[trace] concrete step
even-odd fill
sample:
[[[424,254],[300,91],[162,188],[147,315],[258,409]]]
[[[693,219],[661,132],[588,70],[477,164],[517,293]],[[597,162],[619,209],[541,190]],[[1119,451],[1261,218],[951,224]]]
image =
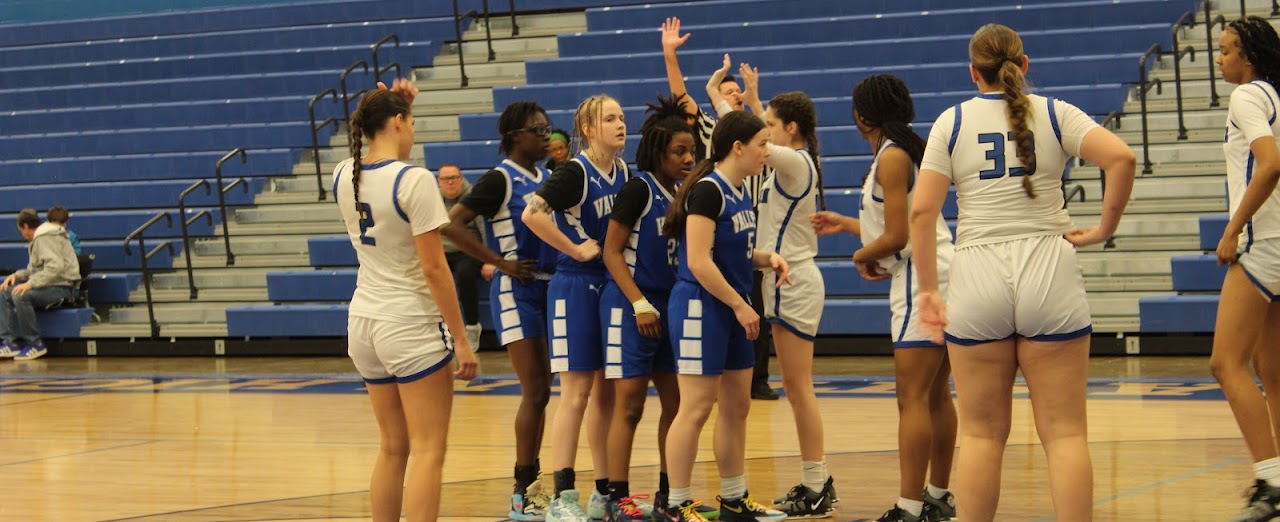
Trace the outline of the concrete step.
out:
[[[152,298],[155,303],[181,303],[188,302],[221,303],[268,302],[267,288],[217,288],[199,289],[197,300],[191,300],[189,288],[177,289],[152,289]],[[145,289],[140,289],[130,294],[130,302],[136,304],[140,303],[145,304],[146,300]]]
[[[269,272],[280,271],[277,267],[232,267],[230,268],[207,268],[195,271],[194,275],[197,287],[201,290],[215,288],[266,288],[266,276]],[[188,288],[187,274],[183,271],[172,272],[153,275],[153,288],[170,289],[184,289]]]
[[[1095,333],[1135,332],[1139,331],[1140,325],[1139,317],[1135,315],[1131,316],[1123,316],[1107,317],[1094,315],[1093,320],[1093,329]]]
[[[1227,204],[1225,197],[1221,198],[1206,197],[1205,198],[1167,199],[1144,200],[1132,199],[1125,209],[1125,216],[1148,214],[1190,213],[1194,214],[1217,213],[1227,212]],[[1101,216],[1102,201],[1097,191],[1088,193],[1095,199],[1082,203],[1077,200],[1070,203],[1068,208],[1072,216]]]
[[[1199,234],[1198,214],[1140,215],[1124,216],[1116,232],[1116,236],[1194,236]],[[1077,227],[1097,226],[1100,216],[1083,216],[1073,216],[1073,221]]]
[[[493,39],[492,46],[496,61],[501,62],[553,58],[558,57],[558,39],[554,36],[537,36],[533,37],[525,37]],[[466,64],[488,62],[489,50],[483,39],[484,30],[475,31],[481,39],[465,42],[464,48]],[[438,67],[458,64],[458,48],[457,44],[451,43],[443,46],[432,64]],[[464,37],[464,40],[473,36],[473,31],[469,31]]]
[[[455,116],[461,113],[477,113],[494,112],[493,103],[492,86],[474,85],[469,88],[459,88],[455,85],[448,87],[444,87],[422,83],[414,83],[421,91],[415,100],[413,110],[415,117],[431,115],[450,115]]]
[[[1162,177],[1149,175],[1136,177],[1129,204],[1145,201],[1154,201],[1188,199],[1215,199],[1225,201],[1226,195],[1225,178],[1205,176],[1181,177]],[[1083,186],[1090,200],[1100,200],[1102,195],[1100,179],[1097,174],[1093,176],[1076,176],[1077,172],[1073,171],[1071,179],[1067,186],[1078,185]],[[1077,213],[1080,204],[1077,200],[1069,205],[1073,215]]]
[[[295,236],[249,236],[233,235],[230,239],[231,251],[236,254],[237,258],[264,255],[306,255],[308,251],[306,238]],[[210,256],[224,256],[226,252],[226,242],[220,238],[215,240],[202,240],[193,243],[191,249],[195,258]]]
[[[177,323],[225,323],[226,303],[207,303],[193,302],[191,303],[158,303],[153,306],[156,319],[160,324]],[[132,306],[130,307],[112,309],[109,313],[109,322],[115,324],[138,323],[149,324],[149,314],[146,306]]]
[[[1173,292],[1099,292],[1088,294],[1088,299],[1093,317],[1104,316],[1138,316],[1138,300],[1143,297],[1162,295],[1173,295]]]
[[[1167,292],[1172,288],[1171,277],[1167,275],[1128,276],[1123,277],[1105,276],[1096,276],[1086,273],[1085,282],[1087,292]]]
[[[586,31],[587,27],[585,11],[574,12],[537,14],[531,15],[517,15],[516,23],[519,27],[519,37],[552,36],[564,33]],[[489,20],[489,29],[493,39],[512,38],[511,16],[494,15]],[[485,36],[485,22],[482,18],[463,34],[463,39],[468,41],[483,40]],[[495,3],[490,7],[496,9],[498,5],[506,6],[500,3]]]
[[[151,332],[148,323],[133,323],[117,324],[103,323],[94,325],[85,326],[81,331],[81,337],[86,338],[141,338],[150,337]],[[225,322],[219,323],[169,324],[161,324],[161,337],[183,338],[202,337],[227,337],[227,328]]]
[[[1197,234],[1185,234],[1161,236],[1131,235],[1117,234],[1113,239],[1114,247],[1106,249],[1105,244],[1093,245],[1079,249],[1080,252],[1146,252],[1175,251],[1190,252],[1199,250],[1199,239]],[[1081,226],[1081,220],[1077,220],[1077,226]]]
[[[233,225],[232,230],[235,235],[249,236],[254,235],[337,235],[346,233],[345,226],[340,217],[330,221],[316,222],[282,223],[250,223]],[[222,233],[219,225],[217,233]]]
[[[466,63],[466,74],[471,81],[476,82],[488,79],[503,78],[511,78],[523,85],[526,74],[524,62],[484,62]],[[455,64],[428,68],[418,68],[413,71],[413,81],[427,83],[445,81],[458,81],[461,77],[461,71]]]
[[[234,267],[243,267],[306,268],[310,267],[310,257],[306,254],[243,254],[236,252]],[[199,255],[191,259],[193,269],[216,268],[228,267],[225,256],[221,254],[213,255]],[[174,270],[185,271],[186,257],[179,257],[174,264]],[[305,241],[307,236],[295,236]]]
[[[235,223],[287,223],[310,222],[343,222],[340,213],[336,205],[331,202],[315,202],[311,203],[285,204],[249,208],[237,209],[235,215]],[[236,231],[235,225],[232,225],[231,231]]]
[[[302,177],[301,182],[297,184],[299,190],[291,191],[260,192],[255,198],[255,206],[266,206],[282,204],[295,204],[315,202],[319,202],[319,190],[314,176]],[[333,196],[327,195],[332,189],[332,185],[324,187],[327,202]]]
[[[1180,139],[1175,122],[1171,129],[1163,130],[1155,130],[1153,126],[1149,128],[1147,138],[1152,145],[1163,144],[1212,143],[1222,144],[1223,132],[1222,127],[1206,128],[1188,128],[1185,139]],[[1140,120],[1134,119],[1136,127],[1130,130],[1115,132],[1123,141],[1135,147],[1139,147],[1143,141],[1143,137]]]
[[[1199,176],[1210,176],[1221,177],[1225,175],[1225,158],[1216,160],[1160,163],[1154,164],[1150,174],[1142,174],[1143,166],[1140,159],[1137,165],[1137,175],[1144,178],[1161,177],[1172,177],[1177,178]],[[1080,180],[1099,179],[1100,175],[1099,171],[1094,165],[1075,166],[1071,171],[1070,180]],[[1076,181],[1068,181],[1069,184]]]
[[[1170,257],[1186,253],[1177,251],[1165,251],[1134,253],[1125,253],[1110,251],[1096,251],[1082,250],[1077,253],[1078,261],[1086,277],[1125,277],[1168,276],[1170,271]]]

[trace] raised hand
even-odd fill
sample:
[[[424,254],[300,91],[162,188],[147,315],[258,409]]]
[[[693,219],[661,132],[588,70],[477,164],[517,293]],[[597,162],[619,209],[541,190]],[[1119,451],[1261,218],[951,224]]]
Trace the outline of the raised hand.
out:
[[[691,35],[690,34],[680,35],[680,27],[681,23],[678,18],[672,17],[665,20],[662,27],[662,44],[664,52],[673,52],[685,43]]]

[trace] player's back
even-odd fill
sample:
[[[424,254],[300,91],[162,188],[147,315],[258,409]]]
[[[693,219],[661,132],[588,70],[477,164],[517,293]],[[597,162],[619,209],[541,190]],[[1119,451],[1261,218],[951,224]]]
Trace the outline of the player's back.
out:
[[[407,185],[435,184],[435,177],[427,169],[394,160],[362,165],[359,188],[359,212],[354,197],[352,160],[348,159],[335,168],[333,192],[359,263],[357,286],[350,305],[350,315],[400,322],[441,316],[430,296],[416,246],[413,227],[410,221],[405,194],[413,193]],[[436,187],[437,204],[442,205]]]

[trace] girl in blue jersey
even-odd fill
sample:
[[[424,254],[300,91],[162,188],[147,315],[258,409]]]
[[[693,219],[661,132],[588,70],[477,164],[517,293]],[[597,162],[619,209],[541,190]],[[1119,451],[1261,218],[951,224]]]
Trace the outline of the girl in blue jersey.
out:
[[[951,520],[955,515],[954,501],[948,489],[956,434],[956,413],[949,384],[950,368],[944,344],[932,342],[920,326],[918,309],[912,307],[919,287],[912,265],[911,250],[908,238],[910,198],[926,143],[909,126],[915,115],[910,93],[901,79],[890,75],[873,75],[863,79],[853,89],[854,119],[860,133],[876,151],[872,166],[863,184],[859,218],[846,217],[830,211],[817,212],[810,220],[820,235],[846,232],[861,237],[863,245],[852,257],[860,274],[869,281],[892,279],[890,293],[891,325],[894,353],[896,391],[899,413],[900,500],[876,522],[931,522]],[[939,220],[933,234],[937,242],[940,289],[945,292],[946,272],[953,254],[951,234],[944,221]]]
[[[661,230],[678,183],[687,177],[695,166],[693,129],[686,123],[682,106],[674,99],[660,98],[657,105],[649,104],[648,117],[643,124],[635,162],[639,170],[622,188],[615,201],[603,250],[604,263],[610,272],[601,299],[601,323],[604,329],[606,357],[605,375],[614,387],[615,405],[609,436],[610,501],[606,519],[614,522],[648,520],[642,504],[630,496],[628,478],[635,429],[642,416],[650,379],[655,383],[662,405],[658,436],[661,470],[657,502],[663,503],[669,488],[665,458],[665,439],[680,400],[673,352],[661,320],[675,282],[675,241],[663,236]]]
[[[525,225],[559,253],[555,274],[548,287],[548,316],[551,371],[560,375],[560,401],[552,426],[556,496],[547,515],[547,521],[585,521],[585,517],[603,518],[607,499],[608,473],[606,439],[613,406],[613,392],[603,379],[604,362],[598,299],[605,283],[605,266],[599,258],[614,198],[630,177],[625,162],[617,157],[626,144],[626,127],[621,106],[608,96],[594,96],[581,103],[575,114],[574,137],[582,149],[579,154],[558,167],[545,184],[532,196],[522,216]],[[596,482],[586,514],[578,504],[574,468],[580,430],[589,401],[593,405],[588,428],[588,442],[592,452]]]
[[[478,371],[478,360],[464,337],[449,334],[465,331],[452,276],[442,246],[440,230],[449,223],[435,178],[428,170],[405,163],[415,139],[410,101],[417,91],[406,82],[396,82],[395,91],[375,90],[364,96],[350,118],[352,158],[340,163],[334,171],[334,195],[360,264],[357,288],[349,306],[348,352],[364,380],[381,433],[381,445],[369,488],[372,519],[381,522],[400,520],[402,512],[411,521],[435,520],[440,506],[442,477],[453,392],[453,379],[472,379]],[[459,367],[456,372],[441,371],[456,357]],[[368,139],[368,148],[362,154],[362,141]]]
[[[1280,192],[1275,191],[1280,177],[1280,155],[1277,151],[1276,134],[1280,134],[1279,97],[1276,90],[1280,75],[1280,37],[1266,19],[1252,16],[1233,21],[1220,36],[1217,62],[1225,81],[1239,85],[1231,94],[1224,147],[1231,217],[1216,252],[1219,264],[1230,264],[1221,290],[1210,365],[1227,398],[1253,459],[1256,479],[1245,509],[1232,522],[1255,522],[1280,518],[1280,460],[1277,456],[1277,438],[1280,431],[1280,361],[1273,345],[1280,336],[1280,219]],[[1265,394],[1259,392],[1250,363],[1255,366]]]
[[[690,482],[700,434],[713,406],[719,403],[715,441],[716,460],[722,481],[720,519],[729,522],[782,520],[786,515],[760,505],[747,494],[745,471],[746,419],[750,406],[750,390],[754,353],[751,341],[758,336],[761,322],[746,297],[751,289],[753,268],[774,270],[780,285],[788,281],[788,264],[779,254],[755,249],[755,217],[752,201],[744,189],[744,179],[759,174],[769,153],[765,125],[759,118],[737,110],[722,116],[712,135],[712,158],[702,161],[680,189],[672,203],[663,233],[678,240],[678,279],[672,291],[667,321],[671,342],[677,353],[676,363],[681,398],[679,410],[666,439],[671,490],[665,506],[656,506],[655,518],[660,521],[705,521],[691,497]]]
[[[958,518],[967,522],[993,521],[999,499],[1001,462],[1012,421],[1012,389],[1019,369],[1027,382],[1037,431],[1047,456],[1051,497],[1058,520],[1074,522],[1092,520],[1092,467],[1087,444],[1086,395],[1091,316],[1075,248],[1099,243],[1114,235],[1132,190],[1135,158],[1128,145],[1067,102],[1024,93],[1028,60],[1018,33],[1007,27],[991,23],[976,31],[969,45],[971,77],[982,93],[944,112],[932,125],[912,203],[910,235],[919,288],[920,319],[935,344],[947,340],[959,404],[959,445],[956,482]],[[1074,231],[1060,190],[1065,167],[1072,157],[1081,157],[1106,171],[1106,187],[1099,226]],[[940,293],[936,226],[951,183],[956,185],[960,218],[945,307]]]
[[[542,521],[551,499],[541,489],[539,458],[545,423],[545,410],[550,397],[550,374],[545,331],[548,281],[555,269],[555,253],[519,220],[528,200],[551,174],[538,163],[548,156],[550,127],[544,108],[532,101],[519,101],[506,107],[499,119],[500,151],[508,158],[483,175],[465,198],[450,211],[451,224],[445,233],[461,250],[498,269],[491,280],[490,297],[494,326],[521,384],[521,401],[514,420],[516,453],[512,502],[508,518],[519,521]],[[487,247],[464,228],[478,216],[484,215]]]

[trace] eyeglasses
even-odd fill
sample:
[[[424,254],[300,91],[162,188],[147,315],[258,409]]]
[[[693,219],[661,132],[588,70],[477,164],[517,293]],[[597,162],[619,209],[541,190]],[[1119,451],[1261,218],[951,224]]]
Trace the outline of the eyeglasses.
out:
[[[460,176],[443,176],[438,178],[439,181],[444,182],[450,182],[457,181],[463,179],[463,177],[459,175]]]
[[[551,126],[541,125],[531,127],[513,130],[506,134],[513,134],[523,132],[529,132],[539,136],[549,136],[552,132]]]

